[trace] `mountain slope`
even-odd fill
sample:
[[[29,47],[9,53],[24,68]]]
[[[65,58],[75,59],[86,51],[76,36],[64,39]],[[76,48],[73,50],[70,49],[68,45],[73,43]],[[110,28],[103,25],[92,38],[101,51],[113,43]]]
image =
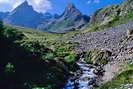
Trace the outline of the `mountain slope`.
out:
[[[89,22],[89,17],[87,16],[82,15],[80,11],[71,3],[69,3],[64,12],[60,17],[50,22],[46,25],[45,24],[43,25],[42,23],[41,27],[38,27],[39,29],[50,32],[61,33],[66,32],[71,30],[75,30],[80,28],[85,25]]]
[[[0,12],[0,20],[4,19],[9,13],[10,12]]]
[[[132,0],[128,0],[120,4],[116,5],[112,5],[105,8],[100,9],[94,13],[94,14],[91,19],[90,23],[93,24],[103,25],[109,23],[114,20],[119,19],[119,17],[123,17],[124,19],[127,15],[131,14],[129,15],[133,14],[133,1]]]
[[[25,27],[32,28],[36,28],[39,23],[43,20],[42,16],[44,16],[42,14],[38,13],[37,12],[33,10],[32,6],[29,5],[27,1],[24,2],[13,10],[14,11],[10,12],[8,16],[4,19],[4,23],[7,24],[11,24],[12,25]]]

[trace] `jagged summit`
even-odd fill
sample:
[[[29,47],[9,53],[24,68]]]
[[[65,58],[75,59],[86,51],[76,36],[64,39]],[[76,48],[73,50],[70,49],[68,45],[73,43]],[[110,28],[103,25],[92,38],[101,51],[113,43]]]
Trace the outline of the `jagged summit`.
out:
[[[38,27],[39,29],[44,30],[49,32],[58,33],[63,33],[68,31],[73,30],[79,29],[88,23],[90,18],[88,16],[84,16],[75,6],[73,3],[69,3],[65,9],[64,13],[58,18],[53,21],[52,21],[47,24],[42,25]]]
[[[73,3],[68,3],[67,7],[65,9],[64,13],[61,15],[65,17],[67,16],[70,16],[81,15],[81,12],[77,9]]]
[[[27,1],[24,1],[23,3],[18,6],[11,12],[9,14],[4,20],[4,23],[7,24],[11,24],[12,25],[25,27],[32,28],[36,28],[36,27],[40,22],[40,20],[44,20],[40,18],[43,16],[43,15],[35,11],[31,5],[29,5]]]
[[[34,10],[32,6],[30,5],[29,4],[27,0],[25,0],[25,1],[15,8],[13,11],[19,10],[23,11],[28,10],[32,10],[33,11]]]
[[[20,5],[29,5],[27,0],[26,0]]]
[[[61,16],[57,15],[54,15],[56,16],[49,14],[51,13],[44,13],[46,14],[36,12],[33,8],[32,5],[29,4],[27,0],[26,0],[18,6],[11,12],[9,13],[7,17],[3,20],[5,24],[10,24],[15,26],[19,26],[31,28],[43,30],[50,32],[63,33],[68,31],[73,30],[79,29],[88,23],[90,18],[88,16],[84,16],[76,7],[73,3],[68,3],[68,4],[65,9]]]
[[[76,8],[74,4],[72,3],[68,3],[68,4],[66,8]]]

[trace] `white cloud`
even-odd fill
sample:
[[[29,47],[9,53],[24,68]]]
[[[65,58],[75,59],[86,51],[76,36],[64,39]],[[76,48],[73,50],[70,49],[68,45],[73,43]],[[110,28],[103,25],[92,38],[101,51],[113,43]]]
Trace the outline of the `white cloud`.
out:
[[[52,9],[52,5],[50,1],[48,0],[29,0],[29,3],[33,6],[34,10],[36,10],[38,12],[43,12],[43,13],[51,9]]]
[[[19,0],[13,0],[16,2],[12,2],[15,4],[11,4],[13,10],[15,8],[23,2]]]
[[[100,0],[88,0],[87,4],[88,3],[89,4],[94,3],[98,3],[96,4],[100,3]]]
[[[94,3],[100,3],[100,0],[94,0]]]
[[[6,3],[10,2],[10,0],[0,0],[0,3]]]
[[[92,3],[91,0],[90,0],[87,2],[88,4]]]
[[[50,0],[27,0],[29,3],[29,4],[33,6],[34,10],[36,10],[38,12],[43,12],[44,13],[51,9],[52,9],[52,2],[51,4]],[[9,8],[13,10],[15,8],[23,2],[26,0],[1,0],[0,0],[0,4],[5,4],[5,3],[11,6],[13,8]]]

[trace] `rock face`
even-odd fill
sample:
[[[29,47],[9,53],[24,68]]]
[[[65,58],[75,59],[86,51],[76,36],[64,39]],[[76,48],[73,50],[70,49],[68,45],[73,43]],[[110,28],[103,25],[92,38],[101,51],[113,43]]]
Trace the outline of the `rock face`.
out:
[[[133,1],[132,0],[128,0],[118,5],[112,5],[102,9],[97,10],[92,16],[90,23],[93,24],[97,24],[102,25],[100,24],[105,24],[115,19],[116,17],[123,16],[123,17],[127,15],[132,13],[133,11]]]
[[[45,24],[43,25],[42,23],[42,27],[38,29],[42,29],[49,32],[61,33],[66,32],[72,30],[74,30],[80,28],[85,25],[89,22],[89,17],[87,16],[82,15],[80,11],[71,3],[69,3],[64,12],[61,16],[54,20],[50,22],[46,25]]]
[[[38,13],[37,12],[33,10],[33,7],[29,5],[27,1],[24,2],[13,10],[13,11],[9,13],[7,17],[4,19],[4,23],[7,24],[11,24],[12,25],[25,27],[32,28],[36,28],[39,23],[44,19],[42,17],[44,16],[42,14]]]

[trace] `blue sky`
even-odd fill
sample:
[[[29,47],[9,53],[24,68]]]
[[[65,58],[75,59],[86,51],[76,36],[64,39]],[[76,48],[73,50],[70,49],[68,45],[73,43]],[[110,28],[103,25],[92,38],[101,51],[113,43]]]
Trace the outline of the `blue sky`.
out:
[[[90,15],[98,9],[101,8],[105,7],[109,5],[116,4],[118,4],[126,0],[27,0],[29,3],[29,4],[33,6],[36,11],[45,13],[45,12],[49,11],[48,12],[61,14],[65,8],[67,4],[67,3],[71,2],[74,3],[77,8],[84,14]],[[1,0],[0,1],[0,11],[10,11],[12,10],[20,4],[26,0]]]

